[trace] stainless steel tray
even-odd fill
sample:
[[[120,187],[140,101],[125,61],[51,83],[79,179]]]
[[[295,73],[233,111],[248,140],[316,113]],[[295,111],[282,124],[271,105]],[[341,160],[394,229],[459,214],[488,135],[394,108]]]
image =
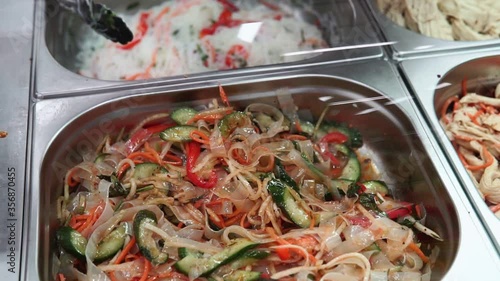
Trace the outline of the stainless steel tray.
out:
[[[397,25],[380,12],[376,4],[376,0],[364,0],[375,18],[387,41],[394,42],[391,46],[393,53],[392,55],[395,60],[403,60],[415,56],[419,56],[433,54],[445,54],[454,51],[475,51],[479,49],[495,49],[500,50],[500,40],[472,41],[452,41],[437,39],[422,35]]]
[[[393,66],[386,61],[376,61],[345,65],[310,68],[272,75],[246,77],[242,76],[227,79],[206,81],[186,86],[110,92],[99,95],[48,99],[37,102],[34,107],[32,153],[28,208],[25,223],[28,244],[24,253],[24,280],[51,280],[53,233],[57,225],[54,202],[61,191],[61,170],[78,162],[78,150],[90,146],[108,131],[133,122],[148,113],[162,111],[178,103],[201,102],[218,97],[217,86],[219,82],[223,85],[232,103],[242,105],[252,101],[275,102],[275,89],[282,87],[290,87],[295,102],[302,108],[308,108],[316,118],[327,103],[335,106],[327,118],[337,118],[347,120],[363,133],[367,151],[384,170],[384,178],[397,186],[397,198],[423,202],[427,206],[429,214],[427,223],[444,237],[445,241],[437,244],[441,250],[439,261],[433,270],[433,280],[473,280],[479,271],[484,280],[495,280],[500,274],[500,260],[472,207],[447,163],[439,160],[443,157],[430,131],[424,125],[423,118],[403,86]],[[119,124],[115,128],[109,124]]]
[[[459,178],[472,203],[479,213],[495,244],[498,251],[500,251],[500,220],[489,210],[473,183],[441,126],[439,122],[438,112],[447,97],[460,93],[462,79],[467,79],[469,90],[474,90],[477,85],[492,85],[500,82],[500,57],[497,52],[479,52],[472,54],[464,55],[464,54],[425,59],[405,61],[401,63],[401,68],[406,75],[411,87],[422,107],[433,131],[439,140]]]
[[[381,57],[383,53],[382,48],[378,46],[355,49],[346,47],[357,45],[368,45],[380,43],[378,36],[359,0],[343,0],[335,1],[315,0],[311,1],[314,12],[303,13],[302,18],[315,18],[321,23],[325,23],[323,28],[327,39],[331,33],[337,34],[338,38],[329,43],[333,48],[310,59],[289,63],[260,66],[237,70],[205,72],[148,80],[127,82],[121,81],[107,81],[94,79],[82,76],[76,73],[76,55],[78,51],[74,37],[78,37],[84,28],[82,22],[55,4],[54,0],[44,0],[36,2],[36,24],[34,49],[35,61],[34,67],[35,93],[38,98],[42,98],[80,94],[92,89],[99,89],[103,91],[112,87],[121,87],[125,89],[136,86],[186,83],[190,84],[201,79],[227,77],[234,75],[272,71],[339,62]],[[109,1],[100,1],[119,10],[137,0]],[[162,2],[157,0],[153,2]]]

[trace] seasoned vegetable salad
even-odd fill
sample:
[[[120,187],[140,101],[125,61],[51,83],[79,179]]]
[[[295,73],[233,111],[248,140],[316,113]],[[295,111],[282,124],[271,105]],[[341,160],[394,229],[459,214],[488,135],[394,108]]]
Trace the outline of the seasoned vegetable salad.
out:
[[[425,208],[421,203],[396,201],[389,186],[369,171],[368,160],[357,151],[364,145],[362,135],[356,128],[321,117],[313,123],[301,119],[291,96],[285,88],[277,91],[279,108],[268,104],[254,103],[244,108],[234,108],[220,86],[221,100],[214,100],[203,107],[179,107],[165,113],[154,114],[138,123],[134,128],[107,137],[86,160],[67,171],[64,183],[64,192],[58,200],[58,217],[61,225],[56,232],[58,251],[58,280],[428,280],[439,251],[424,247],[417,238],[417,232],[441,241],[440,236],[424,226]]]

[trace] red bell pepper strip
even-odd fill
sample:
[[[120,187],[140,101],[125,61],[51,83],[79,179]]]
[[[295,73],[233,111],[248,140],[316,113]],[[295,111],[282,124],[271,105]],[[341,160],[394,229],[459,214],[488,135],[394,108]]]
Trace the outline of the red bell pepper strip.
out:
[[[259,2],[268,8],[274,11],[278,11],[280,10],[279,6],[276,5],[267,1],[263,0],[259,0]]]
[[[402,205],[390,210],[386,211],[386,213],[389,218],[394,220],[411,214],[412,212],[412,208],[413,204],[408,202],[398,202],[402,204]]]
[[[233,11],[234,12],[240,11],[239,10],[239,8],[229,0],[216,0],[219,2],[226,8],[227,8]]]
[[[235,63],[235,58],[241,58],[245,60],[246,61],[247,60],[249,55],[245,47],[239,44],[236,44],[231,47],[227,53],[225,59],[225,65],[230,68],[236,68],[237,66]]]
[[[201,30],[199,36],[201,38],[208,35],[212,35],[216,32],[219,27],[233,27],[241,25],[243,22],[240,20],[233,20],[232,17],[232,12],[228,9],[224,9],[222,13],[220,14],[218,19],[217,22],[215,22],[210,26]]]
[[[150,15],[150,13],[142,13],[139,20],[139,25],[138,23],[136,34],[134,35],[134,39],[130,42],[124,45],[117,45],[117,48],[125,50],[127,50],[131,49],[137,45],[142,39],[147,32],[149,27],[147,21]]]
[[[215,170],[212,170],[209,180],[203,180],[196,174],[192,171],[199,156],[201,151],[201,146],[199,142],[192,141],[187,144],[187,160],[186,164],[187,176],[190,182],[199,187],[208,189],[213,188],[216,184],[217,180],[217,176]]]
[[[276,253],[280,259],[280,260],[285,261],[291,259],[291,253],[290,249],[286,248],[276,248]]]
[[[173,126],[175,124],[158,124],[160,125],[149,126],[151,127],[141,129],[139,130],[131,136],[129,140],[125,143],[125,147],[127,155],[135,151],[145,143],[153,134],[158,133],[168,128]]]
[[[327,143],[338,143],[340,144],[345,142],[348,140],[347,136],[339,132],[333,132],[326,134],[320,141],[320,142]]]
[[[327,134],[321,139],[319,144],[324,151],[324,156],[328,157],[333,165],[338,166],[341,164],[340,162],[335,155],[328,150],[328,144],[331,143],[336,143],[341,144],[347,141],[348,140],[347,136],[339,132],[332,132]]]

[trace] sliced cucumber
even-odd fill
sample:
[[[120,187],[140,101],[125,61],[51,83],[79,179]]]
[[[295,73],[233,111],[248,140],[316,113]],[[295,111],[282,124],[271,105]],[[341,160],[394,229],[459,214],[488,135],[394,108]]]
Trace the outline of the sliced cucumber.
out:
[[[125,242],[127,236],[126,231],[126,226],[123,224],[118,227],[102,240],[99,242],[94,260],[97,264],[113,257],[123,246]]]
[[[323,122],[318,131],[316,136],[320,139],[328,133],[335,132],[339,132],[347,136],[348,138],[346,145],[353,148],[358,148],[362,146],[363,142],[362,137],[360,133],[357,129],[350,127],[346,124],[332,121]]]
[[[197,128],[193,126],[183,125],[178,125],[180,126],[176,126],[168,128],[162,132],[160,134],[160,138],[166,141],[177,142],[185,142],[190,141],[192,140],[191,136],[190,136],[193,131],[197,130]]]
[[[165,168],[155,163],[147,162],[143,163],[141,163],[136,165],[134,171],[133,178],[137,180],[141,180],[142,179],[151,177],[156,175],[157,174],[166,173],[167,171]]]
[[[168,258],[168,254],[161,251],[153,237],[153,233],[149,230],[145,228],[145,224],[150,224],[156,226],[157,222],[156,215],[152,211],[146,210],[140,210],[135,216],[133,224],[134,234],[136,238],[137,243],[139,250],[152,264],[157,265],[161,264],[166,262]]]
[[[312,136],[314,132],[314,128],[315,128],[313,124],[312,123],[308,121],[304,121],[300,120],[300,125],[302,132],[303,133],[309,136]]]
[[[281,162],[277,157],[275,160],[275,166],[274,173],[276,177],[277,178],[281,180],[288,185],[292,187],[295,191],[299,192],[299,189],[297,184],[286,172]]]
[[[188,256],[202,257],[203,255],[203,253],[199,251],[194,250],[183,247],[179,248],[178,249],[178,254],[180,259],[184,258]]]
[[[171,114],[171,118],[179,125],[187,125],[187,122],[195,116],[198,112],[194,109],[190,107],[181,107],[183,108],[178,108],[174,110]]]
[[[340,195],[344,195],[348,193],[349,188],[354,182],[350,180],[340,179],[335,179],[331,180],[332,185],[328,186],[328,191],[325,195],[325,200],[327,201],[331,201],[334,199],[333,194],[336,194],[336,192],[340,193]]]
[[[249,116],[245,113],[240,111],[237,111],[227,115],[219,121],[219,129],[223,137],[228,137],[234,129],[238,128],[239,127],[252,127],[252,123]]]
[[[374,180],[369,180],[371,181],[366,181],[362,183],[366,188],[366,193],[379,193],[383,195],[389,194],[389,189],[387,185],[384,181]]]
[[[293,189],[282,181],[278,179],[273,179],[268,182],[267,189],[271,193],[273,200],[276,204],[290,220],[300,227],[305,228],[309,227],[311,223],[311,217],[306,212],[300,205],[298,201],[303,199],[297,199],[292,195]]]
[[[63,226],[56,231],[56,237],[59,244],[65,251],[77,258],[81,260],[85,260],[85,251],[87,244],[87,239],[77,231],[72,228],[68,226]]]
[[[225,281],[255,281],[260,280],[261,274],[261,272],[251,271],[240,270],[236,270],[224,276],[223,279]]]
[[[95,158],[94,163],[100,163],[104,161],[106,157],[110,155],[109,153],[102,153],[100,154]]]
[[[350,148],[345,145],[338,144],[334,146],[342,153],[347,156],[347,162],[342,171],[340,177],[339,175],[339,179],[348,180],[356,182],[360,180],[361,174],[361,166],[357,157],[356,153],[353,152]]]
[[[98,178],[105,180],[112,183],[109,188],[109,197],[116,197],[123,196],[127,195],[129,191],[123,187],[123,186],[118,179],[114,173],[109,176],[103,175],[98,175]]]
[[[245,253],[238,259],[231,263],[231,268],[236,269],[244,268],[245,267],[253,264],[260,260],[262,260],[266,258],[271,254],[269,253],[271,252],[263,250],[255,249],[254,250],[250,250]]]
[[[188,255],[174,264],[175,268],[180,272],[192,278],[204,277],[208,276],[218,268],[235,260],[242,256],[247,251],[259,245],[258,244],[249,240],[240,238],[241,239],[235,239],[233,243],[224,248],[221,252],[217,253],[210,257],[197,257],[194,255]]]

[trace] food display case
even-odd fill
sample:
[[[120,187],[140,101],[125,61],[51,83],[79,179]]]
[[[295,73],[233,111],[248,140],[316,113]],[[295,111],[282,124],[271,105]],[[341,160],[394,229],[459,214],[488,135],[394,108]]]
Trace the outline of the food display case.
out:
[[[271,53],[278,57],[278,62],[257,58],[256,66],[238,69],[228,69],[227,65],[222,64],[223,71],[215,71],[209,67],[200,66],[180,72],[176,75],[164,77],[167,73],[157,74],[164,78],[150,79],[140,79],[136,81],[116,81],[120,79],[102,79],[79,75],[82,62],[82,50],[90,40],[95,40],[95,34],[76,16],[62,9],[52,0],[48,1],[37,1],[37,24],[35,32],[35,72],[40,74],[35,77],[36,95],[41,98],[80,93],[93,89],[101,90],[111,87],[129,88],[135,86],[188,83],[208,77],[254,73],[258,73],[323,64],[381,57],[383,44],[378,37],[373,24],[369,20],[367,12],[362,6],[362,2],[346,0],[338,1],[320,1],[301,2],[293,1],[263,1],[283,11],[283,15],[290,19],[282,25],[294,23],[308,25],[310,29],[314,26],[318,29],[324,42],[312,50],[291,48],[287,46],[296,42],[286,39],[277,46],[265,42],[261,43],[254,41],[261,37],[256,37],[255,20],[242,25],[248,27],[224,40],[232,40],[250,49],[254,47],[258,50],[249,55],[261,52],[267,57]],[[154,1],[135,8],[131,11],[129,7],[137,1],[103,1],[120,14],[140,13],[140,8],[151,8],[163,1]],[[192,59],[202,48],[204,53],[211,53],[203,46],[205,40],[197,45],[186,44],[178,48],[181,55],[192,48],[194,53],[185,54],[185,59]],[[183,33],[181,26],[172,32],[171,39]],[[251,2],[243,1],[248,5],[262,5],[258,0]],[[183,67],[180,63],[167,67],[176,70]],[[281,31],[261,36],[277,36]],[[265,37],[260,40],[274,40],[274,38]],[[303,40],[307,40],[307,34],[302,33]],[[189,25],[192,20],[187,19],[185,26]],[[287,50],[295,50],[295,52],[281,53]],[[257,12],[266,8],[258,7]],[[218,57],[227,55],[216,53]],[[153,13],[161,14],[156,9]],[[220,47],[214,45],[215,51]],[[171,62],[167,59],[165,65]],[[212,18],[216,19],[217,12]],[[218,1],[204,1],[216,3]],[[274,22],[281,22],[280,18]],[[248,34],[253,37],[248,39]],[[165,16],[162,20],[168,20]]]
[[[1,95],[5,100],[0,109],[0,143],[0,178],[0,219],[7,229],[0,236],[0,277],[28,280],[186,280],[195,278],[222,280],[324,280],[472,280],[480,274],[482,280],[497,280],[500,275],[500,224],[476,188],[439,121],[445,101],[463,90],[489,92],[500,80],[499,41],[455,42],[430,38],[399,27],[379,12],[374,0],[247,1],[209,0],[102,1],[127,22],[135,39],[121,47],[99,38],[79,17],[57,4],[68,0],[8,1],[9,8],[0,10],[5,23],[0,27]],[[249,32],[256,41],[260,26],[288,22],[282,29],[300,39],[298,45],[270,41],[284,34],[270,32],[259,49],[265,59],[252,63],[252,40],[244,41]],[[140,64],[147,70],[135,76],[136,66],[103,52],[90,64],[83,59],[84,54],[96,55],[99,43],[120,50],[136,49]],[[105,77],[87,67],[102,61],[132,73]],[[230,194],[242,187],[262,192],[262,198],[232,200]],[[223,37],[221,46],[212,48],[206,41],[218,31],[238,27],[231,36]],[[186,51],[168,41],[189,32]],[[259,206],[259,216],[241,213],[242,202]],[[177,49],[183,56],[161,58],[161,48]],[[140,205],[146,195],[158,196],[154,209]],[[166,64],[174,65],[175,75],[151,71]],[[203,224],[196,224],[186,216],[202,216]],[[321,37],[309,40],[305,29]],[[184,67],[191,60],[197,61],[197,68]],[[83,173],[74,167],[83,163],[88,166]],[[187,19],[167,21],[165,15]],[[150,34],[158,35],[160,43],[151,41]],[[212,149],[221,155],[210,159]],[[187,14],[193,6],[199,13]],[[205,207],[220,204],[226,207]]]
[[[457,95],[462,95],[464,86],[468,92],[482,94],[495,88],[500,80],[500,61],[497,52],[479,52],[468,55],[451,55],[438,58],[405,61],[401,65],[417,98],[429,120],[433,131],[436,135],[461,180],[462,184],[478,210],[498,249],[500,244],[500,221],[487,206],[470,177],[456,152],[440,122],[443,105],[448,98]],[[432,61],[434,68],[425,72],[419,71],[423,66],[428,64]]]
[[[29,239],[34,245],[27,251],[28,263],[38,265],[29,269],[26,278],[31,279],[37,276],[43,280],[49,280],[55,273],[51,271],[54,267],[54,232],[57,226],[55,202],[62,187],[60,168],[80,161],[72,158],[75,151],[80,151],[83,144],[90,142],[89,136],[111,133],[103,130],[102,123],[110,121],[117,124],[116,129],[151,113],[161,112],[171,106],[204,102],[218,96],[217,83],[223,84],[232,106],[243,107],[255,101],[276,104],[276,89],[288,87],[295,103],[315,119],[319,117],[318,107],[333,106],[326,118],[346,120],[359,129],[364,138],[363,154],[369,155],[382,172],[382,177],[394,190],[395,196],[401,199],[422,202],[428,210],[427,225],[437,231],[443,238],[444,242],[430,241],[430,245],[440,248],[439,261],[433,269],[432,279],[441,280],[453,280],[472,273],[462,263],[471,263],[469,256],[473,252],[483,249],[493,258],[478,259],[474,266],[494,275],[498,274],[496,252],[488,244],[488,237],[480,234],[481,225],[466,202],[461,199],[464,195],[438,150],[436,143],[411,98],[403,87],[395,69],[388,62],[375,61],[334,67],[311,68],[306,72],[295,70],[289,73],[257,78],[241,77],[225,80],[214,80],[175,89],[134,92],[112,92],[97,96],[92,101],[85,97],[50,99],[38,102],[35,107],[32,187],[31,218],[28,228]],[[63,112],[53,109],[73,107]],[[373,73],[385,73],[382,79]],[[48,187],[55,192],[43,192]],[[77,105],[70,106],[75,100]],[[382,130],[378,124],[384,124]],[[360,69],[371,69],[364,72]]]
[[[498,49],[500,46],[500,40],[496,39],[473,41],[458,41],[439,39],[426,36],[415,32],[397,24],[381,12],[377,4],[379,2],[385,2],[389,3],[391,1],[364,0],[379,26],[386,40],[393,43],[391,46],[392,53],[392,57],[397,60],[402,60],[416,56],[435,55],[444,54],[455,51],[472,52],[479,49]],[[432,11],[423,11],[421,15],[415,16],[423,18],[427,17],[432,18],[429,14]],[[406,3],[406,1],[394,1],[397,3]],[[417,6],[421,3],[415,2],[414,5]],[[436,4],[438,0],[431,3]],[[432,29],[437,29],[437,27],[432,27]]]

